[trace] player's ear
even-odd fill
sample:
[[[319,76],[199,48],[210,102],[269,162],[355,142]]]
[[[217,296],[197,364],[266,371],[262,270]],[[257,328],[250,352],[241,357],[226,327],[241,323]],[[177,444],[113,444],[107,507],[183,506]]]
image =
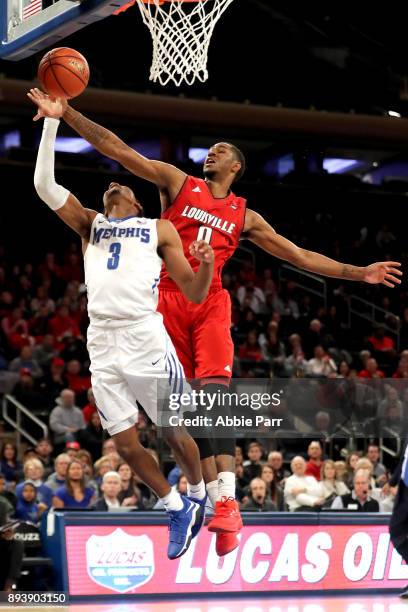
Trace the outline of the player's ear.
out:
[[[240,162],[237,160],[232,164],[231,168],[232,172],[236,175],[234,176],[237,177],[239,172],[241,169],[241,162]]]

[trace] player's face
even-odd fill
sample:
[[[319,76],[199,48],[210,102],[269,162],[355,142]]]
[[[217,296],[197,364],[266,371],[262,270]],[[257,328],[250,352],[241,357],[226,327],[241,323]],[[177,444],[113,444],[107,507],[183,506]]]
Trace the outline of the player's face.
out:
[[[236,159],[232,149],[227,143],[218,143],[210,148],[205,159],[203,170],[205,177],[211,180],[218,178],[223,178],[230,175],[232,180],[234,179],[235,173],[239,168],[239,163]]]
[[[140,214],[142,210],[142,206],[136,198],[132,190],[128,187],[112,181],[105,192],[103,197],[104,211],[107,216],[111,214],[114,207],[119,207],[123,211],[119,214]]]

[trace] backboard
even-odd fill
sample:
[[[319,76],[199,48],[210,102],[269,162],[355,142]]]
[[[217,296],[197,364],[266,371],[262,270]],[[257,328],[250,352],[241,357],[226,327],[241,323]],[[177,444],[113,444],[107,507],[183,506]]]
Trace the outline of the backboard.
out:
[[[121,6],[126,4],[128,0],[1,0],[0,27],[1,42],[0,47],[0,57],[12,60],[19,60],[35,53],[46,47],[53,46],[64,46],[60,43],[65,37],[95,21],[102,19],[110,15]]]

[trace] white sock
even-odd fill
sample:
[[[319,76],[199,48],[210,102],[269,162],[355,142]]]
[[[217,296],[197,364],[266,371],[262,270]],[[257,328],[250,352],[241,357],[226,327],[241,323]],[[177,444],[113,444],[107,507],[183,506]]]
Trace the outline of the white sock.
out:
[[[216,502],[220,500],[219,493],[218,480],[214,480],[206,484],[206,487],[207,493],[213,507],[214,509]]]
[[[231,472],[219,472],[218,475],[218,482],[219,494],[220,498],[224,497],[231,497],[235,499],[236,484],[236,480],[235,473]]]
[[[180,495],[177,491],[172,488],[168,494],[160,499],[164,506],[167,511],[180,511],[183,507],[183,502]]]
[[[187,493],[188,497],[191,497],[195,499],[200,500],[204,499],[206,492],[204,481],[202,478],[201,481],[197,484],[193,485],[193,484],[188,483],[187,488]]]

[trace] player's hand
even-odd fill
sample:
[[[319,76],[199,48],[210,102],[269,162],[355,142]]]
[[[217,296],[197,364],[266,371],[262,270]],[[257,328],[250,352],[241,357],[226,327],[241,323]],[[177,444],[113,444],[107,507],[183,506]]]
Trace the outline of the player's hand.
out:
[[[402,265],[398,262],[378,262],[380,263],[375,263],[368,266],[364,269],[364,274],[363,281],[372,284],[382,284],[392,288],[396,285],[401,284],[400,276],[402,276],[402,271],[398,268]]]
[[[32,102],[38,107],[37,113],[32,120],[36,121],[45,117],[55,118],[58,119],[62,117],[68,105],[67,100],[63,98],[52,98],[37,88],[34,88],[29,91],[27,95]]]
[[[190,254],[198,260],[207,263],[212,263],[214,260],[214,253],[212,247],[208,243],[203,240],[199,241],[195,241],[190,245],[189,250]]]

